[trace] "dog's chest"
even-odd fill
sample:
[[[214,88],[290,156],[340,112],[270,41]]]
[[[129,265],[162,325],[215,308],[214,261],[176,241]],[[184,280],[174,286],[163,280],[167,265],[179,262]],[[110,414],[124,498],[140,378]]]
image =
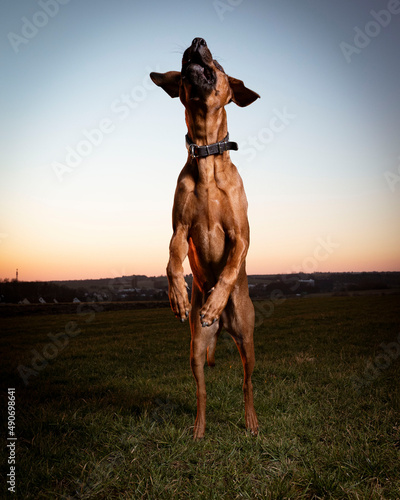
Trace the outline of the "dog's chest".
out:
[[[215,184],[198,185],[193,193],[194,200],[193,201],[195,209],[193,212],[193,218],[192,225],[201,225],[204,231],[210,231],[216,226],[220,226],[221,231],[229,223],[230,213],[231,211],[228,194],[222,190]]]
[[[230,215],[229,204],[226,194],[215,186],[198,186],[192,195],[193,210],[189,233],[191,244],[191,253],[196,254],[199,262],[220,262],[226,255],[228,243],[228,229],[230,225]]]

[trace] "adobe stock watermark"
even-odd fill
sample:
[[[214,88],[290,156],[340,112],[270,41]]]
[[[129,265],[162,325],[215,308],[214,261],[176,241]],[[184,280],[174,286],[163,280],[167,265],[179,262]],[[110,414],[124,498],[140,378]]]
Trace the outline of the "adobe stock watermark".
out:
[[[19,53],[21,45],[26,46],[32,39],[36,37],[40,30],[46,26],[52,18],[56,17],[60,10],[60,6],[68,4],[71,0],[39,0],[38,4],[40,9],[36,11],[30,19],[25,16],[21,18],[22,26],[19,33],[10,32],[6,35],[15,53]]]
[[[152,422],[156,423],[161,424],[169,420],[173,416],[174,412],[178,409],[178,405],[173,402],[167,398],[165,400],[161,398],[157,398],[154,400],[155,408],[152,412],[150,417]]]
[[[16,433],[16,392],[15,388],[8,388],[8,402],[7,439],[8,442],[6,446],[8,452],[7,463],[9,467],[9,471],[7,474],[7,481],[8,491],[14,494],[16,493],[16,445],[17,438]]]
[[[114,269],[110,272],[112,272],[113,277],[109,279],[107,289],[108,287],[108,292],[109,290],[112,295],[116,295],[126,289],[126,279],[123,277],[126,276],[126,270],[124,269],[120,270],[122,271],[117,271]]]
[[[217,15],[221,22],[223,22],[225,18],[226,13],[234,11],[236,7],[238,7],[241,3],[242,5],[243,0],[214,0],[213,2],[213,6],[217,14]]]
[[[365,24],[364,29],[362,29],[357,26],[354,27],[354,32],[353,45],[344,41],[339,44],[341,50],[347,62],[350,63],[354,54],[360,54],[362,50],[369,46],[373,38],[375,38],[379,36],[383,28],[386,28],[392,20],[393,16],[400,14],[400,0],[388,0],[387,8],[379,11],[371,10],[370,14],[373,19],[369,21]]]
[[[398,157],[399,163],[397,169],[397,173],[389,170],[387,170],[384,174],[385,179],[390,190],[393,194],[396,190],[396,186],[400,181],[400,156]]]
[[[390,368],[395,361],[400,357],[400,332],[394,342],[379,344],[380,350],[374,358],[366,363],[365,368],[362,374],[352,377],[351,381],[354,389],[358,392],[360,392],[381,376],[386,370]]]
[[[317,238],[317,245],[314,250],[312,254],[304,258],[300,266],[294,265],[292,266],[291,271],[293,273],[298,273],[302,272],[304,273],[311,274],[317,272],[319,267],[320,263],[325,261],[333,254],[336,249],[340,247],[340,244],[332,241],[332,237],[328,235],[327,237],[323,238]]]
[[[107,136],[116,131],[118,122],[126,120],[130,115],[148,96],[148,92],[156,88],[149,76],[153,69],[146,66],[144,76],[141,83],[131,88],[128,92],[120,94],[110,105],[110,115],[101,119],[94,128],[86,128],[81,131],[81,138],[74,146],[67,145],[65,157],[63,162],[56,161],[52,162],[51,167],[60,183],[64,180],[64,176],[71,173],[87,158],[92,154],[94,150],[102,145]],[[158,65],[154,71],[160,71]]]
[[[321,262],[325,261],[334,253],[336,249],[340,247],[339,243],[332,241],[332,237],[328,235],[325,239],[321,237],[317,238],[317,244],[312,254],[304,258],[301,265],[293,265],[287,274],[282,277],[282,283],[286,285],[290,285],[290,292],[295,293],[300,286],[300,281],[293,274],[303,273],[310,274],[317,272]],[[281,290],[278,288],[272,291],[268,300],[258,301],[253,302],[255,310],[255,327],[259,327],[263,324],[264,320],[272,316],[277,306],[285,302],[286,298]]]
[[[259,152],[263,151],[267,146],[275,140],[276,136],[282,133],[298,116],[288,111],[287,106],[284,106],[282,110],[277,109],[273,109],[273,116],[269,119],[268,126],[260,129],[256,136],[249,136],[246,141],[240,143],[239,150],[240,153],[247,156],[246,161],[250,162],[254,160]]]
[[[54,360],[69,344],[71,339],[79,335],[83,331],[78,326],[77,321],[70,321],[64,326],[64,331],[54,334],[50,333],[46,335],[50,340],[40,351],[36,349],[31,350],[33,357],[31,358],[30,365],[26,366],[21,364],[16,368],[25,385],[28,386],[32,376],[36,376],[48,366],[49,362]],[[79,318],[85,318],[85,323],[89,323],[94,320],[96,312],[100,312],[104,309],[96,303],[79,303],[77,310],[77,314]],[[89,307],[84,311],[85,305]]]
[[[102,459],[100,463],[96,464],[86,464],[83,469],[91,467],[91,470],[87,477],[84,481],[79,479],[75,480],[76,490],[76,494],[72,496],[61,497],[65,500],[79,500],[93,498],[102,491],[102,487],[115,473],[115,469],[123,464],[124,460],[124,455],[120,452],[115,452]],[[122,437],[128,440],[129,436],[126,435]]]

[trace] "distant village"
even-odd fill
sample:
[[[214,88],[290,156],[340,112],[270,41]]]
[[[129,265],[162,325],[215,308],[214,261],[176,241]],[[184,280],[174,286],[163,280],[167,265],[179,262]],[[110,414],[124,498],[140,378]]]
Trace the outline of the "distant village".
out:
[[[29,305],[38,304],[52,304],[90,302],[126,302],[149,301],[168,301],[168,281],[166,276],[152,277],[141,275],[99,279],[43,282],[39,281],[33,282],[22,281],[17,278],[12,280],[4,279],[0,280],[0,305],[11,304]],[[276,293],[286,297],[302,297],[313,294],[355,294],[367,291],[387,293],[400,292],[400,272],[350,272],[348,273],[317,273],[307,274],[303,273],[284,275],[280,274],[266,275],[252,275],[248,276],[250,296],[254,299],[267,298]],[[188,274],[185,278],[189,286],[189,295],[192,286],[193,276]]]

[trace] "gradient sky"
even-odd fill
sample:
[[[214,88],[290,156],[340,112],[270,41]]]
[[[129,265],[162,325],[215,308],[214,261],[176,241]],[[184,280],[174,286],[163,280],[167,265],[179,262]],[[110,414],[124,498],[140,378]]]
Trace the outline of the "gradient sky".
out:
[[[239,151],[230,153],[243,178],[249,203],[251,243],[246,266],[249,274],[340,271],[400,271],[400,56],[400,1],[250,0],[139,2],[128,0],[64,0],[56,5],[56,0],[3,0],[0,24],[1,61],[0,278],[13,278],[18,267],[20,280],[51,280],[110,277],[134,274],[165,275],[171,229],[171,212],[176,180],[186,160],[184,110],[178,99],[172,99],[148,80],[149,71],[179,70],[183,52],[197,35],[205,38],[212,53],[228,74],[241,79],[262,98],[246,108],[227,106],[230,139],[239,143]],[[380,25],[370,10],[379,13]]]

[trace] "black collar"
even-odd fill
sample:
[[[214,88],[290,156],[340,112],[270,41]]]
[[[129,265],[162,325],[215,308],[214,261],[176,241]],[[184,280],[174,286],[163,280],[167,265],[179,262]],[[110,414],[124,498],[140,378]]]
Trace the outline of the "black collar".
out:
[[[192,158],[200,157],[201,158],[206,157],[210,155],[221,154],[225,151],[230,150],[238,150],[238,144],[235,142],[229,142],[229,132],[222,141],[215,143],[203,146],[199,146],[193,143],[188,134],[187,133],[185,137],[186,141],[186,146]]]

